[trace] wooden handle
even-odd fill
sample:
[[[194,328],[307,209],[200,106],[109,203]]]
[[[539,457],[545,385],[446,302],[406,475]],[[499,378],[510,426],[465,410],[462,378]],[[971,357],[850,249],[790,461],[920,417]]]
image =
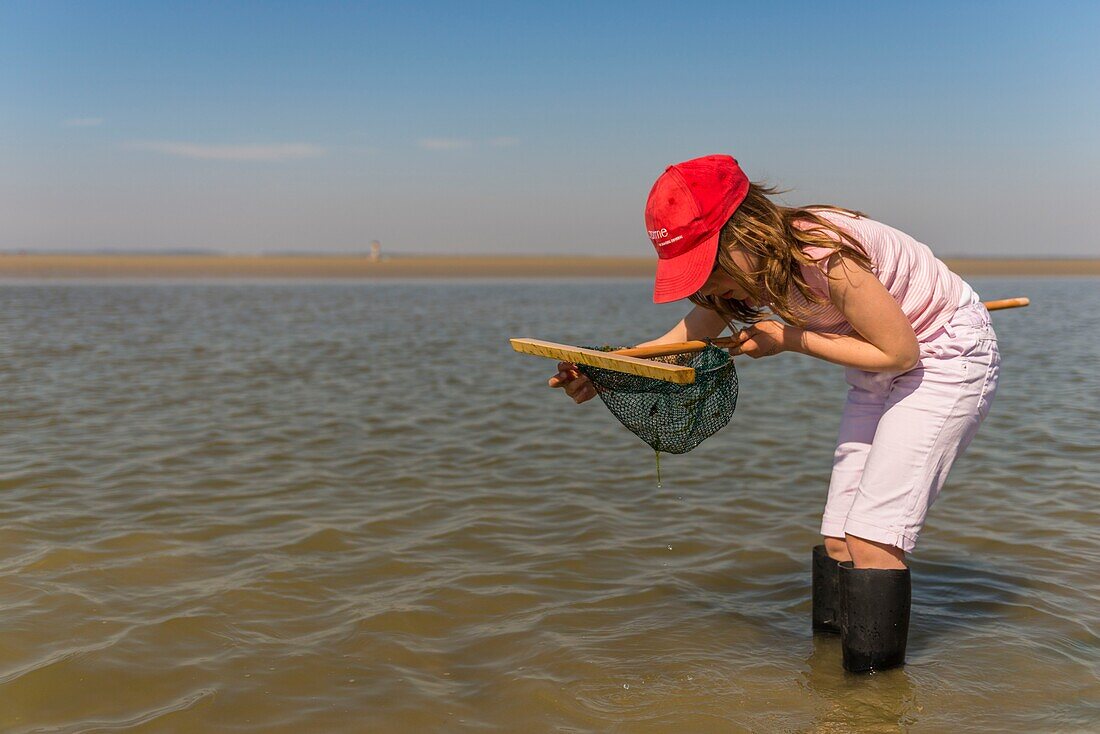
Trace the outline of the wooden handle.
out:
[[[709,343],[702,341],[694,340],[685,342],[639,347],[612,352],[613,354],[644,359],[650,359],[655,357],[702,351]],[[1030,300],[1025,297],[987,301],[982,304],[990,311],[1029,306]],[[736,343],[735,337],[727,337],[711,340],[710,344],[720,348],[726,348]]]
[[[644,359],[701,351],[708,346],[707,342],[695,340],[691,341],[656,345],[612,351],[613,354]],[[711,344],[721,347],[728,346],[720,342],[732,341],[732,337],[711,340]]]
[[[990,311],[1021,307],[1025,307],[1029,305],[1030,301],[1027,297],[1018,297],[984,302],[985,307]]]

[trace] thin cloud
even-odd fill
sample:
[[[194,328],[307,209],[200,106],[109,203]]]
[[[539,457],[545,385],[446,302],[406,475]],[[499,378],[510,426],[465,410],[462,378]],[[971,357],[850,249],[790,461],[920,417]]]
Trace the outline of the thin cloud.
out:
[[[104,123],[104,119],[99,117],[85,117],[81,118],[71,118],[64,121],[62,126],[69,127],[90,127],[99,126]]]
[[[488,141],[490,146],[497,147],[511,147],[519,144],[520,140],[516,137],[506,136],[492,138]]]
[[[151,151],[184,158],[210,160],[237,161],[279,161],[312,158],[324,155],[326,151],[323,147],[306,143],[296,143],[261,145],[215,145],[183,142],[161,141],[134,141],[124,144],[127,149]]]
[[[473,145],[472,141],[463,139],[437,138],[426,138],[418,141],[419,147],[426,150],[445,151],[467,149],[471,148]]]

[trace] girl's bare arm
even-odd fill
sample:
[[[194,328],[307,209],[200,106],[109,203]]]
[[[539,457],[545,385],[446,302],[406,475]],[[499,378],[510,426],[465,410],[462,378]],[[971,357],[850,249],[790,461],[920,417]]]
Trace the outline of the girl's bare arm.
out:
[[[639,347],[704,339],[717,337],[727,326],[724,320],[715,312],[696,305],[691,311],[664,335],[654,340],[635,345]]]
[[[756,357],[787,351],[799,352],[841,365],[867,371],[905,371],[915,366],[919,358],[919,345],[911,324],[891,295],[872,273],[836,255],[829,272],[830,300],[852,325],[857,335],[841,335],[813,332],[772,321],[759,322],[741,332],[741,344],[730,351]]]

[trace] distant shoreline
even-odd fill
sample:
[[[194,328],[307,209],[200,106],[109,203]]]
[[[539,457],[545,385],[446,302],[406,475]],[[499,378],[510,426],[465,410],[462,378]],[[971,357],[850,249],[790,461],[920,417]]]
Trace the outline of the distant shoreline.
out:
[[[0,253],[0,279],[191,278],[319,278],[346,279],[429,278],[455,279],[460,278],[563,277],[653,277],[654,258],[535,256],[395,256],[375,262],[366,256],[344,255],[304,255],[127,254],[62,254]],[[1100,259],[1016,259],[944,258],[950,268],[964,276],[1100,276]]]

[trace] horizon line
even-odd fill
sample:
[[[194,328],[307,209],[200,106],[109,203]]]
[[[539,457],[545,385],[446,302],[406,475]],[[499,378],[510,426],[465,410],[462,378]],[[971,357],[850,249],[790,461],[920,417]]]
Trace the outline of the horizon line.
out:
[[[102,257],[123,256],[194,257],[339,257],[372,258],[369,246],[311,250],[294,248],[280,249],[242,250],[211,248],[162,248],[158,249],[122,248],[73,249],[67,248],[0,248],[0,256],[63,256],[67,257],[96,256]],[[448,258],[541,259],[565,260],[570,259],[607,259],[625,261],[653,261],[653,256],[600,253],[551,253],[541,252],[519,253],[478,252],[404,251],[382,251],[382,259]],[[946,254],[935,256],[941,260],[1034,261],[1100,261],[1100,256],[1070,255],[1025,256],[999,255]]]

